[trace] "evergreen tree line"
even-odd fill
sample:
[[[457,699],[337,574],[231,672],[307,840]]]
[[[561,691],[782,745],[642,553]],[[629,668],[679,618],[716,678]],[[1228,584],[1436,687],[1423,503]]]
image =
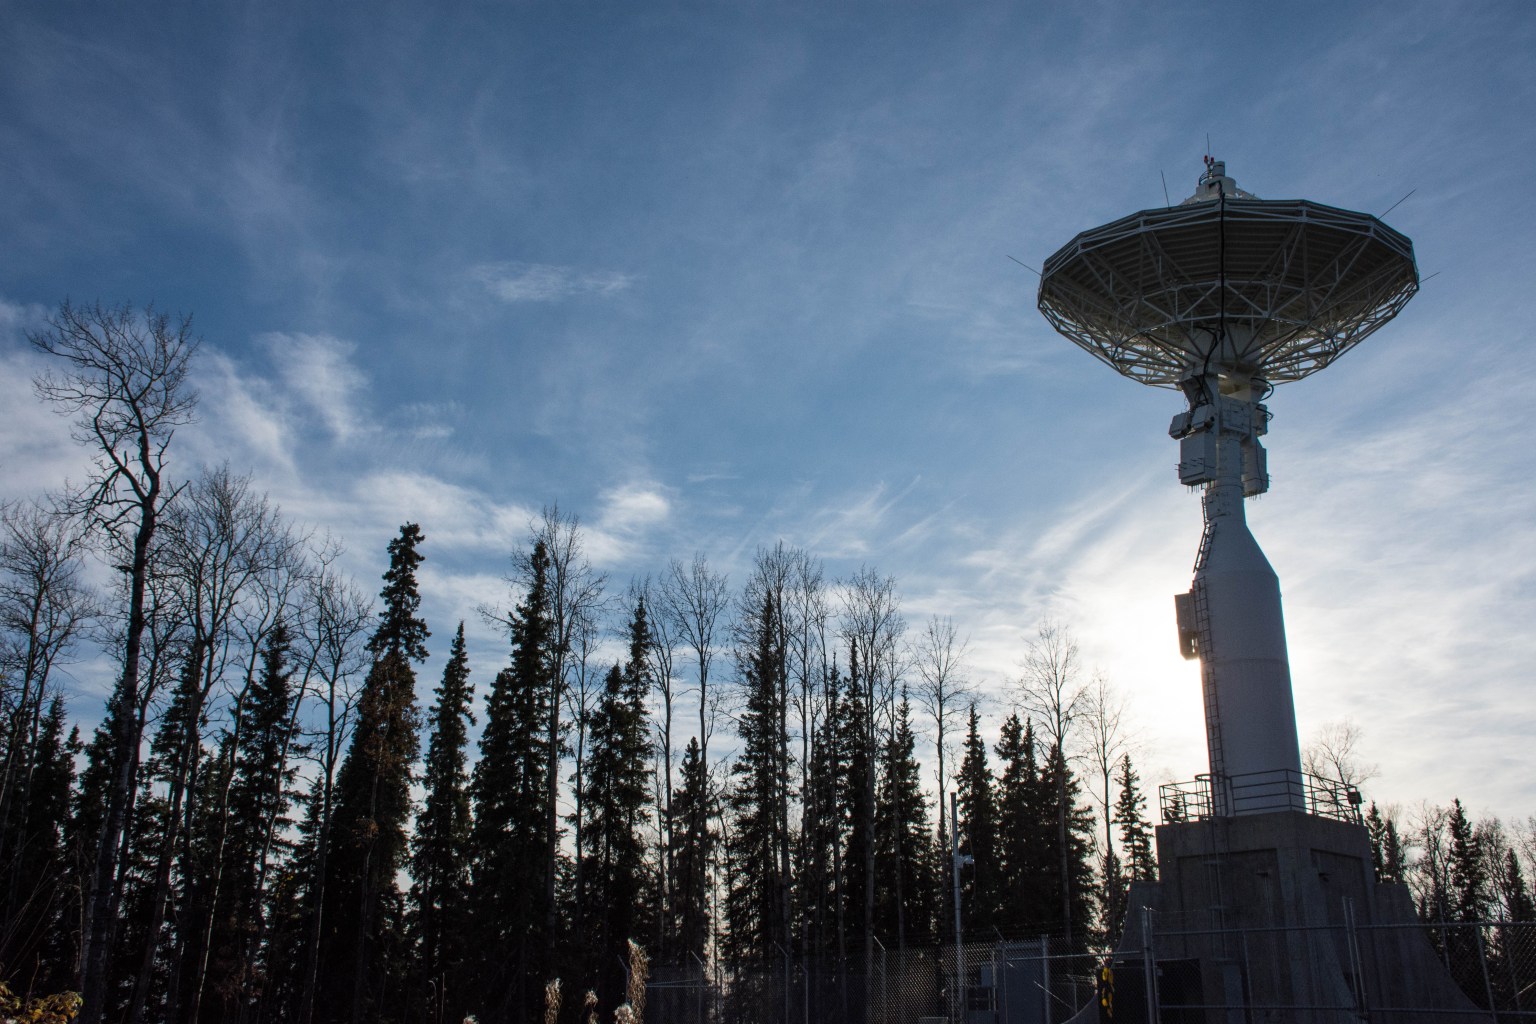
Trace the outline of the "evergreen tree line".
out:
[[[1370,805],[1364,820],[1371,839],[1373,860],[1379,881],[1406,883],[1431,943],[1463,990],[1476,1002],[1485,1005],[1489,996],[1500,1006],[1519,1005],[1536,975],[1536,897],[1525,872],[1536,857],[1536,817],[1511,831],[1496,816],[1473,821],[1458,798],[1449,807],[1424,804],[1403,827],[1394,811]],[[1498,922],[1494,927],[1481,927],[1480,922]]]
[[[1371,802],[1363,820],[1371,838],[1374,865],[1379,881],[1406,883],[1422,920],[1432,923],[1463,923],[1485,921],[1536,922],[1536,905],[1525,871],[1536,855],[1536,818],[1511,831],[1498,817],[1489,816],[1473,822],[1458,798],[1450,806],[1423,805],[1404,830],[1394,809],[1384,811]]]
[[[84,533],[56,509],[17,507],[4,510],[6,775],[0,793],[0,863],[8,874],[2,963],[25,991],[77,988],[86,959],[94,861],[112,791],[116,731],[124,713],[138,726],[130,809],[115,852],[113,919],[99,1019],[122,1020],[514,1020],[542,1019],[545,981],[556,976],[597,992],[600,1007],[623,1001],[625,943],[635,938],[661,963],[819,956],[857,973],[872,951],[951,940],[950,856],[922,770],[892,581],[867,573],[847,586],[869,614],[833,616],[814,559],[782,546],[759,552],[751,580],[734,602],[702,559],[626,596],[621,659],[599,665],[601,582],[581,560],[578,524],[551,510],[517,565],[519,602],[503,617],[510,655],[486,691],[479,723],[462,623],[428,709],[418,707],[416,669],[428,652],[417,581],[425,535],[409,523],[392,542],[380,597],[372,607],[243,480],[217,468],[186,484],[159,529],[140,696],[130,705],[120,684],[89,743],[66,720],[58,667],[92,628],[111,643],[111,598],[95,599],[83,582]],[[1056,774],[1069,774],[1071,898],[1085,942],[1106,908],[1090,862],[1094,816],[1079,800],[1079,782],[1057,750],[1037,748],[1031,721],[1012,713],[990,749],[972,701],[956,785],[960,794],[964,926],[988,933],[1062,933],[1054,846]],[[1132,875],[1151,876],[1150,829],[1131,760],[1124,758],[1116,818]],[[711,595],[720,652],[701,642],[683,674],[687,584]],[[689,709],[667,695],[685,677],[695,699]],[[690,733],[669,758],[665,730]],[[688,709],[700,710],[699,731],[681,724]],[[709,681],[716,657],[732,669]]]
[[[1145,796],[1119,730],[1120,709],[1101,679],[1085,684],[1068,630],[1048,624],[1029,646],[1017,699],[989,744],[953,623],[938,618],[909,638],[893,580],[869,569],[830,583],[814,556],[783,545],[762,549],[736,590],[700,556],[616,594],[584,557],[578,520],[551,507],[513,558],[511,610],[485,610],[509,644],[479,703],[460,622],[431,701],[418,699],[417,668],[429,654],[418,583],[426,535],[408,522],[393,540],[376,604],[336,568],[337,548],[297,532],[247,479],[219,466],[176,480],[164,468],[173,433],[196,407],[186,368],[197,347],[188,324],[153,312],[64,306],[32,342],[61,368],[36,382],[41,396],[73,414],[97,469],[85,485],[49,502],[5,507],[0,540],[0,870],[5,873],[0,969],[18,992],[82,991],[84,1021],[515,1021],[544,1020],[546,982],[560,977],[568,994],[592,989],[605,1015],[626,998],[626,942],[639,941],[657,964],[818,958],[859,979],[877,951],[953,942],[952,870],[960,854],[960,916],[967,939],[1051,934],[1082,950],[1118,935],[1129,882],[1155,876]],[[1408,839],[1372,808],[1382,873],[1413,884],[1423,914],[1530,911],[1520,859],[1494,826],[1444,825]],[[117,674],[100,723],[88,739],[69,726],[62,669],[89,644],[112,655]],[[1485,870],[1473,887],[1454,860],[1459,827]],[[924,777],[918,734],[931,734],[935,774]],[[956,793],[958,836],[934,793]],[[90,561],[109,567],[110,586],[91,586]]]
[[[738,593],[700,557],[610,600],[606,580],[585,561],[577,520],[549,509],[513,563],[514,608],[486,613],[507,635],[510,653],[477,706],[461,623],[430,707],[418,704],[416,671],[429,652],[417,581],[425,535],[409,523],[390,544],[380,599],[372,605],[336,567],[337,548],[298,533],[246,479],[223,465],[180,480],[167,470],[174,434],[196,411],[187,371],[198,347],[188,322],[147,310],[63,305],[31,342],[55,361],[36,390],[75,420],[95,470],[67,495],[4,510],[0,869],[8,873],[0,963],[23,991],[81,990],[85,1020],[215,1020],[525,1020],[544,1015],[544,982],[558,976],[612,1008],[625,992],[623,952],[635,938],[660,962],[823,956],[866,968],[875,949],[934,943],[949,929],[946,828],[920,768],[912,689],[938,728],[941,789],[945,736],[967,699],[953,627],[935,620],[915,672],[893,581],[868,570],[832,585],[810,554],[781,546],[761,551]],[[1050,895],[1009,927],[1091,933],[1090,820],[1064,755],[1032,747],[998,751],[1034,791],[981,825],[1000,839],[997,867],[1024,872],[1012,848],[1049,849],[1052,829],[1065,838]],[[90,640],[118,669],[99,724],[88,738],[68,726],[60,670]],[[622,619],[622,656],[605,665],[605,621]],[[1023,785],[972,773],[967,783],[1012,795]],[[107,588],[90,586],[90,560],[109,568]],[[1035,844],[1005,842],[1024,829],[1042,834]]]

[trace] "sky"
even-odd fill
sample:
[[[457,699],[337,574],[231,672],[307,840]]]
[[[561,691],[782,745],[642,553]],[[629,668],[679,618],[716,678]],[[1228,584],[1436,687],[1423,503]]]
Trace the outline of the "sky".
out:
[[[1083,229],[1190,194],[1209,151],[1247,191],[1381,214],[1414,241],[1424,287],[1401,315],[1322,374],[1279,388],[1269,401],[1271,492],[1248,504],[1249,523],[1281,578],[1300,735],[1346,719],[1360,726],[1369,798],[1410,808],[1426,800],[1519,819],[1536,812],[1536,455],[1528,379],[1536,237],[1530,194],[1536,160],[1536,8],[1525,2],[1202,3],[664,2],[230,3],[0,1],[0,500],[36,494],[84,474],[66,424],[30,392],[41,364],[25,339],[61,301],[147,304],[196,317],[200,419],[174,440],[173,473],[228,460],[300,525],[344,540],[348,568],[372,592],[399,523],[423,525],[423,610],[434,635],[421,693],[434,685],[456,622],[464,619],[481,692],[507,653],[475,608],[508,601],[504,574],[540,508],[553,502],[582,519],[588,554],[616,590],[698,552],[739,586],[758,547],[784,541],[821,557],[831,580],[868,566],[895,578],[911,633],[946,614],[969,641],[969,675],[1005,711],[1027,641],[1046,620],[1062,622],[1129,704],[1144,781],[1184,780],[1206,769],[1196,664],[1179,658],[1171,595],[1187,589],[1201,528],[1198,495],[1179,486],[1167,426],[1182,398],[1123,379],[1054,333],[1034,307],[1040,262]],[[73,713],[98,716],[104,674],[85,663],[71,677]]]

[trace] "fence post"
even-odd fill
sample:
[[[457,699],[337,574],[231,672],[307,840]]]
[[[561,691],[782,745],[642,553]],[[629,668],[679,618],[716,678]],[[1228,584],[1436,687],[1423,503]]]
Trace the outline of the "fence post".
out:
[[[1008,1004],[1008,972],[1011,968],[1007,949],[1000,942],[993,947],[992,960],[994,991],[997,995],[996,1002],[1000,1003],[999,1012],[1003,1021],[1009,1021]],[[966,1024],[964,1020],[960,1024]]]
[[[1044,1024],[1053,1024],[1050,957],[1049,952],[1048,937],[1042,933],[1040,937],[1041,962],[1042,966],[1043,986]]]
[[[696,987],[696,1024],[704,1024],[705,1020],[703,1007],[704,993],[707,985],[705,964],[694,951],[689,950],[689,955],[698,965],[698,983]]]
[[[880,955],[881,990],[879,1019],[882,1023],[887,1020],[889,1012],[888,988],[887,950],[877,936],[870,936],[874,944],[879,949]],[[872,978],[866,978],[865,987],[867,992],[872,992]],[[870,1020],[869,1009],[866,1005],[865,1017],[866,1021]],[[873,971],[873,963],[869,969]]]
[[[1510,986],[1513,997],[1515,1014],[1519,1017],[1523,1012],[1520,983],[1515,967],[1516,956],[1514,951],[1518,947],[1512,943],[1509,925],[1501,916],[1499,927],[1503,942],[1504,954],[1502,958],[1506,965],[1510,978]]]
[[[1153,945],[1152,908],[1144,905],[1142,911],[1143,964],[1147,1020],[1147,1024],[1154,1024],[1160,1019],[1155,974],[1155,959]]]
[[[881,944],[882,1000],[881,1021],[890,1021],[890,1009],[888,963],[888,951]]]
[[[1479,921],[1471,925],[1475,930],[1480,965],[1491,1019],[1497,1021],[1498,1015],[1491,984],[1485,951],[1484,934],[1484,922]]]

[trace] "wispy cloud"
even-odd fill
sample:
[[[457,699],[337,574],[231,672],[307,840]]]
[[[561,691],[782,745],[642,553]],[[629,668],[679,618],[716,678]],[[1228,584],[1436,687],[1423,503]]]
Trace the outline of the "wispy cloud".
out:
[[[854,494],[816,513],[807,543],[810,549],[826,557],[841,558],[860,558],[870,553],[873,547],[886,539],[889,532],[887,524],[890,513],[921,483],[921,477],[915,476],[894,494],[883,480],[861,494]],[[897,533],[904,533],[912,524],[902,523]]]
[[[317,418],[323,422],[337,441],[348,442],[361,432],[365,421],[357,400],[367,386],[367,379],[351,358],[356,349],[353,343],[327,335],[269,333],[260,338],[271,354],[283,384]]]
[[[606,492],[603,497],[603,511],[599,522],[606,528],[632,533],[665,520],[672,504],[655,484],[628,484]]]
[[[595,521],[586,528],[586,547],[589,556],[597,566],[609,566],[634,558],[647,539],[671,517],[673,504],[660,486],[651,482],[633,482],[610,489],[601,495],[601,510]]]
[[[438,545],[464,551],[502,555],[521,545],[527,534],[534,509],[515,503],[498,503],[479,490],[447,481],[427,472],[391,469],[364,475],[355,481],[347,502],[354,507],[372,506],[374,521],[386,528],[408,519],[419,522]]]
[[[229,461],[259,468],[265,477],[277,474],[290,480],[295,476],[297,439],[293,431],[284,392],[265,378],[247,373],[224,353],[205,347],[200,354],[203,365],[195,380],[201,395],[201,421],[188,437],[196,456],[206,462]]]
[[[469,275],[495,297],[507,303],[554,302],[576,297],[591,296],[606,298],[628,290],[638,279],[636,275],[616,271],[592,270],[557,265],[521,262],[500,262],[476,265]]]
[[[0,300],[0,408],[6,411],[0,418],[0,472],[6,481],[0,499],[58,488],[68,479],[79,484],[87,471],[88,461],[81,449],[71,439],[71,417],[58,415],[58,411],[38,401],[32,390],[32,380],[49,367],[45,358],[26,346],[25,331],[41,327],[45,313],[40,307],[14,304]]]

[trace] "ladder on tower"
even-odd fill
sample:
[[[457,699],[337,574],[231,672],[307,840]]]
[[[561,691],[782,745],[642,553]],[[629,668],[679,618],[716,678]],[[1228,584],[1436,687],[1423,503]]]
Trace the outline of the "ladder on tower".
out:
[[[1211,810],[1213,814],[1231,813],[1230,796],[1227,790],[1223,741],[1220,721],[1219,704],[1212,661],[1214,653],[1210,619],[1209,596],[1206,585],[1199,576],[1209,554],[1218,523],[1207,515],[1195,564],[1195,580],[1191,593],[1200,663],[1211,773]]]

